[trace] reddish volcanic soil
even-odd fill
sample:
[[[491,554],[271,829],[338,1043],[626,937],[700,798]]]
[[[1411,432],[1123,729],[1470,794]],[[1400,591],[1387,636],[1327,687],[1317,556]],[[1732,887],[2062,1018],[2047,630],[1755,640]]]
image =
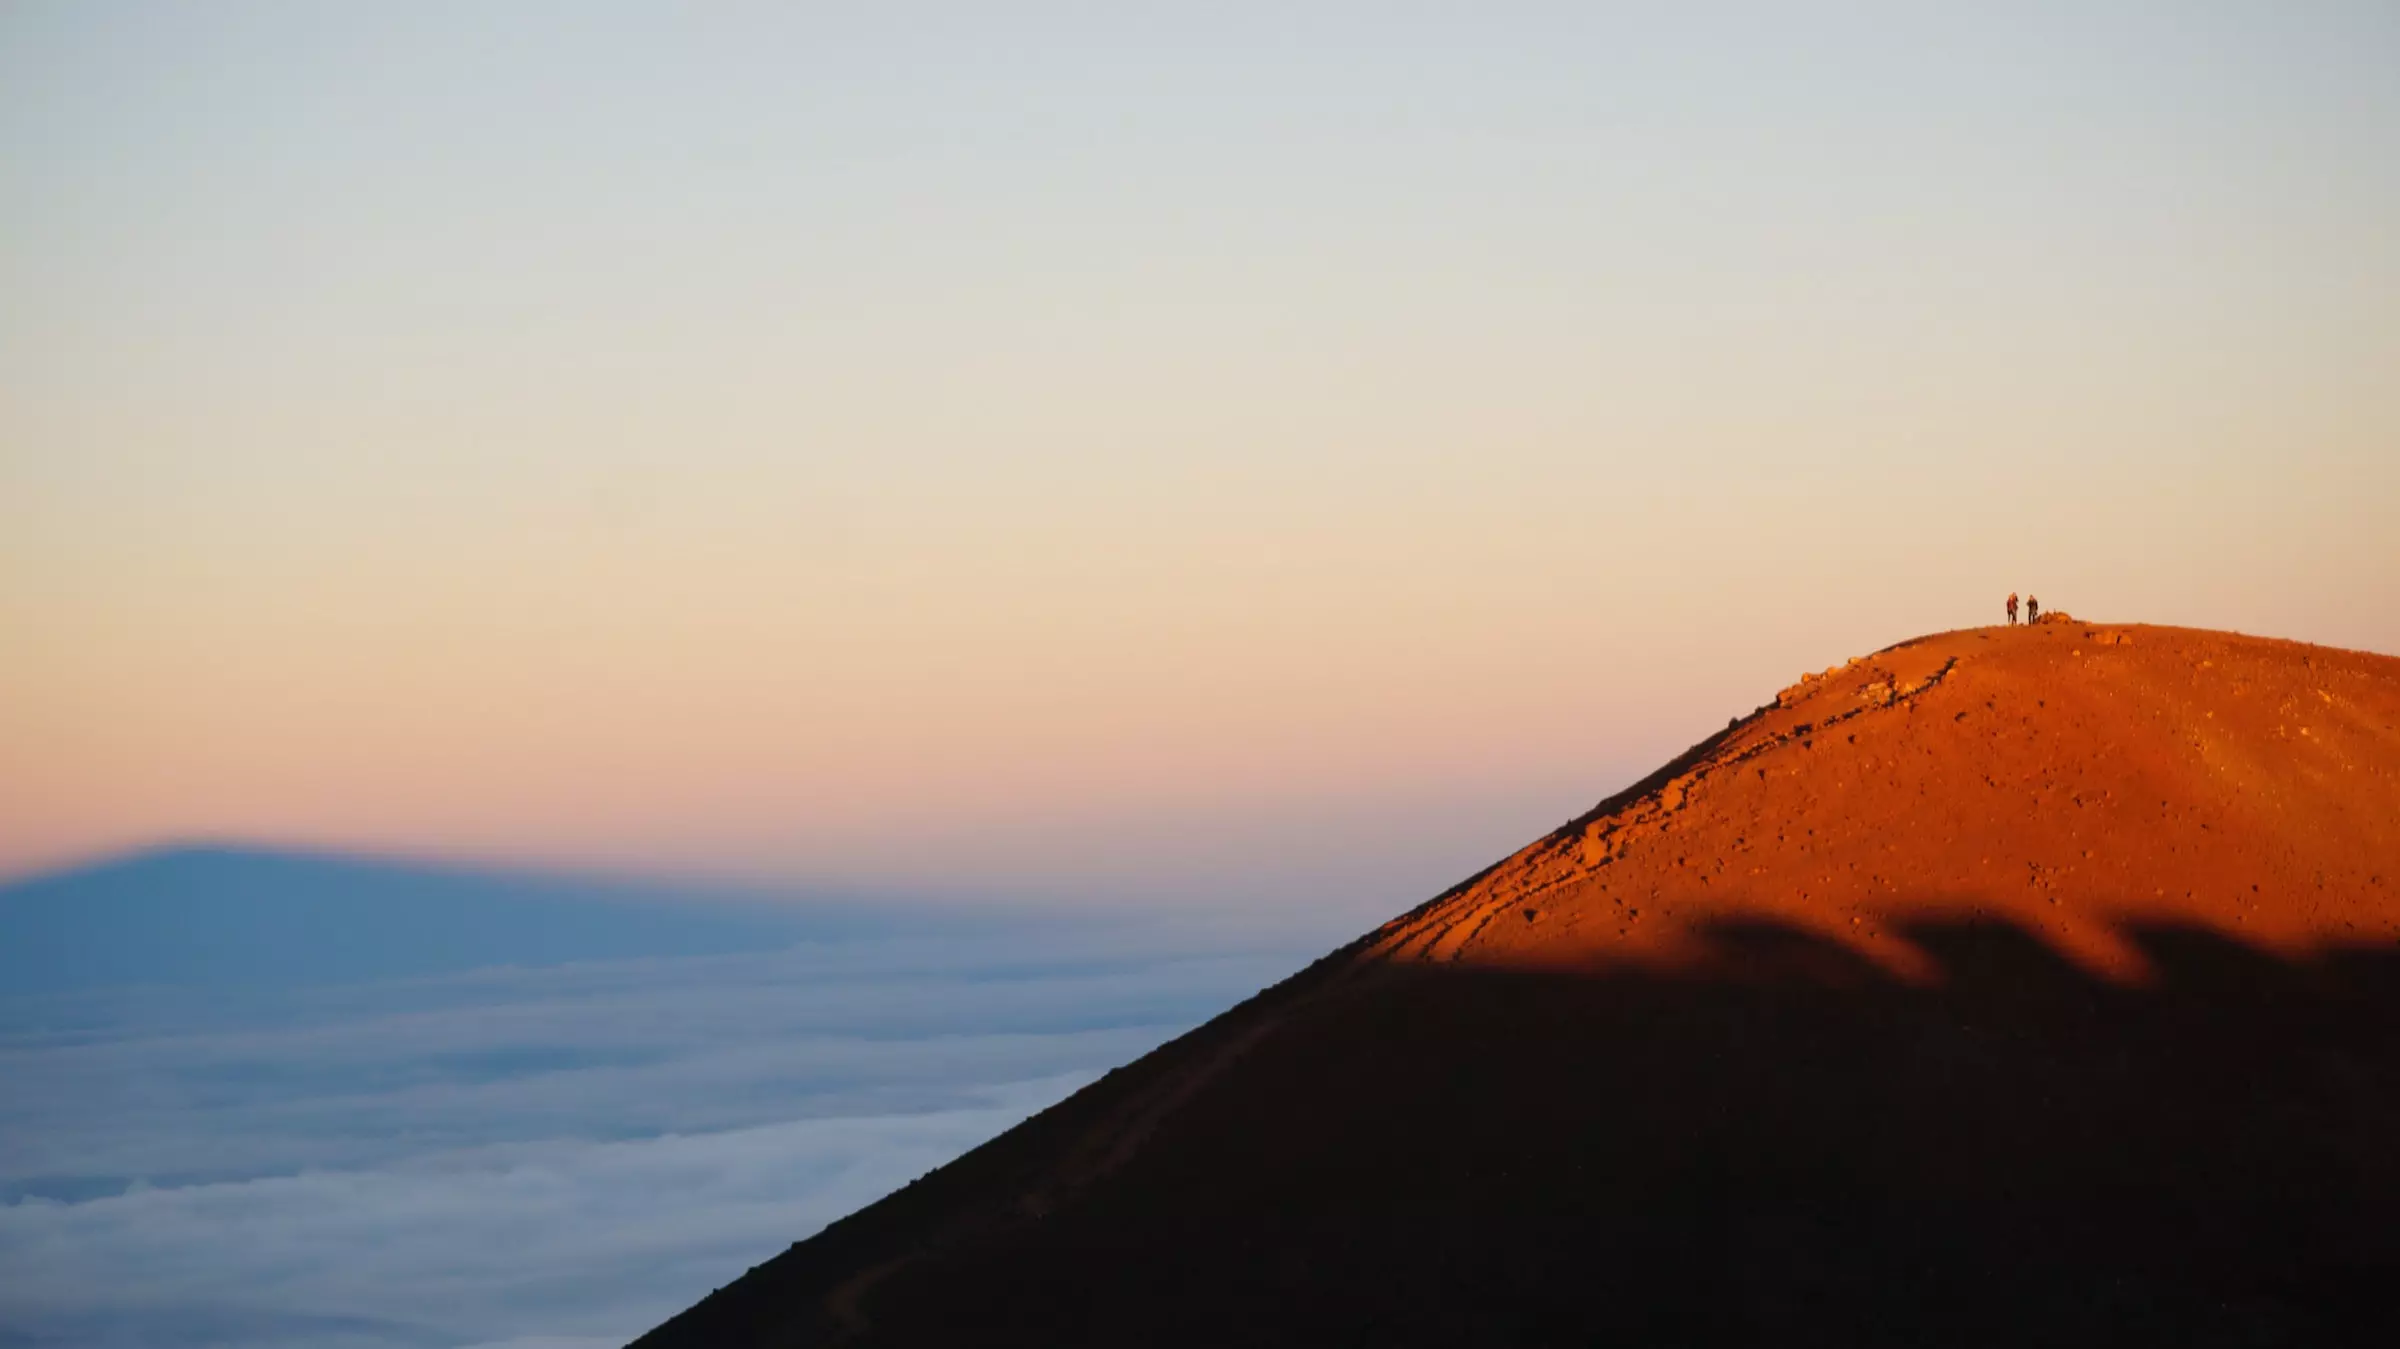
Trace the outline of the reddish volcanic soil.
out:
[[[2036,626],[1943,633],[1809,677],[1643,782],[1474,878],[957,1161],[778,1256],[638,1342],[645,1347],[929,1344],[2400,1343],[2400,659],[2206,632],[2053,619]]]

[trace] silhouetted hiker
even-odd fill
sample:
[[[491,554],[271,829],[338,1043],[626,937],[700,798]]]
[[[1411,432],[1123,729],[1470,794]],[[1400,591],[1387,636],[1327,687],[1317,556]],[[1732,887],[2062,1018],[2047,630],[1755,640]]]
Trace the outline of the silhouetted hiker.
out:
[[[2006,601],[2007,624],[2014,625],[2018,622],[2019,604],[2018,595],[2012,591]]]
[[[2029,595],[2026,601],[2026,623],[2031,624],[2038,622],[2040,607],[2038,599]]]

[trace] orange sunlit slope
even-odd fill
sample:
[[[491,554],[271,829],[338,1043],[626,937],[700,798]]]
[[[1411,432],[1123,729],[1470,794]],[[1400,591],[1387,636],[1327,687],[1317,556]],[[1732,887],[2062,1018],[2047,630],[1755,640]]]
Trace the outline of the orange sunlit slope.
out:
[[[1543,965],[1674,953],[1689,946],[1694,926],[1749,913],[1817,933],[1902,973],[1924,967],[1895,929],[1913,921],[2004,918],[2117,978],[2141,978],[2140,959],[2110,934],[2128,923],[2192,920],[2279,950],[2400,934],[2400,687],[2390,658],[2180,629],[2084,624],[2058,615],[2037,625],[1964,631],[1909,642],[1802,679],[1632,801],[1618,801],[1512,857],[1468,890],[1384,930],[1375,949],[1397,956]]]

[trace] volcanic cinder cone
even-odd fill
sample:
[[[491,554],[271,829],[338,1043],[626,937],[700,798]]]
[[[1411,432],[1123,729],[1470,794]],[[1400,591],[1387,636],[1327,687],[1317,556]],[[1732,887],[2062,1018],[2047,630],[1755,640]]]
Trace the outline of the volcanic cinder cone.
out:
[[[643,1347],[957,1344],[2400,1343],[2400,671],[2387,657],[2189,630],[2091,625],[2049,616],[2042,624],[1921,638],[1805,679],[1643,782],[1461,885],[937,1172],[790,1249],[643,1339]]]

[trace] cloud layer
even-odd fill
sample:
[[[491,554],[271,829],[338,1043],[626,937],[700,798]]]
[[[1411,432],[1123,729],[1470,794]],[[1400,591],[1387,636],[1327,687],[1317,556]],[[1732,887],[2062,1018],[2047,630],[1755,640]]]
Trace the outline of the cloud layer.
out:
[[[0,1345],[500,1346],[555,1349],[621,1342],[819,1226],[940,1163],[1294,967],[1303,951],[1122,929],[1060,941],[1058,933],[871,941],[755,955],[637,961],[252,995],[195,991],[0,999],[0,1074],[17,1086],[0,1105]]]

